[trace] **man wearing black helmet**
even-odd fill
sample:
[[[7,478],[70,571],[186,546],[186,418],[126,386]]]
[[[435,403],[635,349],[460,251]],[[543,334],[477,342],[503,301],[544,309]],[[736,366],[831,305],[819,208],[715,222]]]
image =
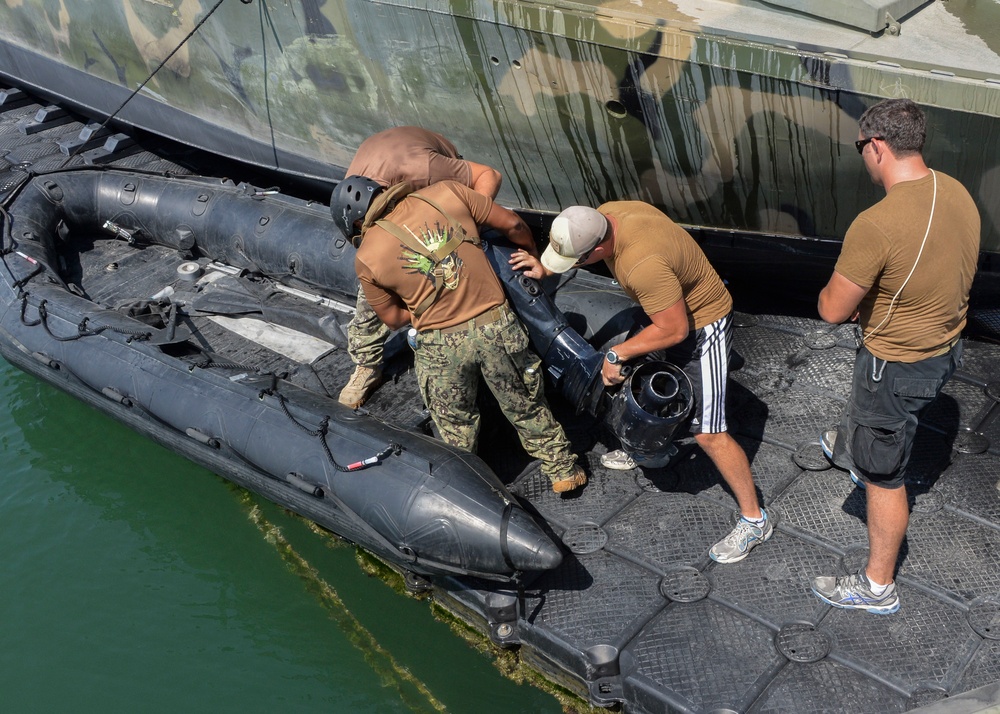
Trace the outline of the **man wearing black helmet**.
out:
[[[448,180],[456,181],[492,199],[496,196],[502,182],[502,175],[491,167],[462,159],[453,144],[440,134],[416,126],[401,126],[374,134],[361,144],[346,172],[346,177],[366,177],[370,183],[362,185],[362,191],[378,187],[386,188],[406,181],[418,190],[436,182]],[[366,301],[363,291],[359,289],[356,313],[348,328],[348,352],[357,367],[338,398],[340,402],[353,408],[362,405],[370,392],[381,379],[384,344],[390,333]],[[356,192],[335,192],[331,205],[335,220],[344,216],[346,198]],[[342,220],[338,220],[338,227],[345,230]]]
[[[480,377],[487,384],[529,454],[541,461],[541,473],[549,478],[554,492],[563,493],[584,485],[587,479],[562,429],[546,404],[540,358],[530,350],[527,332],[507,304],[503,288],[480,245],[479,226],[495,229],[537,258],[531,231],[518,215],[458,182],[445,180],[413,193],[404,184],[375,195],[370,207],[353,206],[353,215],[365,214],[363,225],[356,221],[351,228],[362,234],[355,265],[364,294],[379,319],[392,329],[411,324],[419,333],[414,360],[420,391],[443,440],[473,453],[476,448],[480,423],[476,400]],[[350,198],[362,202],[366,192],[358,189]]]

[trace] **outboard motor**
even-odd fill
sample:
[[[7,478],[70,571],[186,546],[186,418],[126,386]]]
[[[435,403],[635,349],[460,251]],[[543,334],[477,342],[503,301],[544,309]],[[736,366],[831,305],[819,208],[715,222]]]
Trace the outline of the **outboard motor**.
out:
[[[654,462],[666,454],[675,431],[691,412],[693,401],[693,389],[690,380],[682,370],[674,365],[664,361],[649,361],[638,365],[631,372],[617,393],[612,397],[606,420],[626,451],[639,463]]]
[[[511,306],[527,329],[532,345],[539,355],[557,389],[576,408],[577,414],[585,411],[598,416],[603,389],[601,370],[604,355],[596,350],[577,332],[570,326],[566,318],[538,282],[511,268],[508,261],[515,248],[489,240],[492,236],[488,233],[484,238],[483,247],[487,257],[501,281]]]
[[[660,361],[648,361],[637,365],[617,392],[603,400],[606,391],[600,377],[604,354],[593,347],[571,326],[550,295],[545,292],[539,282],[511,268],[508,261],[514,249],[506,244],[492,242],[488,233],[484,238],[483,247],[504,288],[511,306],[520,318],[556,387],[577,409],[598,416],[606,409],[605,420],[624,448],[640,462],[656,463],[668,454],[674,432],[690,413],[693,401],[693,388],[687,375],[675,365]],[[601,331],[599,325],[590,325],[595,333]]]

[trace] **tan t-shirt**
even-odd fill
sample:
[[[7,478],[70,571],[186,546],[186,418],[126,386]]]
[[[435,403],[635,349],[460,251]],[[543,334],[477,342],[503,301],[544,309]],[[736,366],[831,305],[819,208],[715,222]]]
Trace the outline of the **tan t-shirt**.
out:
[[[629,297],[636,301],[649,316],[670,307],[683,297],[687,309],[689,329],[699,329],[729,314],[733,305],[729,292],[701,249],[690,235],[663,213],[647,203],[636,201],[619,201],[602,204],[598,211],[617,220],[613,255],[604,262]]]
[[[368,230],[356,255],[356,272],[368,302],[376,308],[398,295],[411,312],[435,291],[432,261],[403,245],[393,234],[376,225]],[[473,319],[489,309],[505,302],[503,289],[482,248],[465,240],[444,261],[444,286],[436,300],[419,318],[414,317],[414,325],[418,330],[441,329]],[[471,236],[478,236],[478,225],[485,222],[493,206],[491,199],[456,182],[448,181],[434,184],[418,192],[436,202]],[[449,240],[452,228],[447,218],[430,205],[411,195],[400,202],[392,212],[383,217],[415,236],[425,245],[434,248]]]
[[[468,163],[461,159],[454,145],[440,134],[415,126],[403,126],[389,129],[372,135],[361,144],[346,172],[345,176],[362,175],[388,187],[408,180],[418,189],[439,181],[453,180],[471,188],[472,182],[472,173]]]
[[[937,195],[935,201],[933,176],[895,184],[881,201],[858,216],[848,230],[835,270],[853,283],[870,289],[859,306],[861,328],[867,337],[865,344],[876,357],[892,361],[913,362],[943,353],[958,337],[965,325],[970,288],[976,269],[980,243],[980,216],[973,199],[958,181],[937,171]],[[913,269],[913,273],[897,300],[890,316],[885,320],[892,299]],[[929,222],[932,200],[934,204],[933,220],[922,254],[917,258]]]

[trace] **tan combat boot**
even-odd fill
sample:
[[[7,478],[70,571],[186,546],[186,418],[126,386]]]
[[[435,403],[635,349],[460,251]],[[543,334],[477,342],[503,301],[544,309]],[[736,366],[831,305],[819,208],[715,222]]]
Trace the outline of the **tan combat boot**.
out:
[[[577,464],[571,473],[563,479],[553,482],[552,487],[553,491],[557,493],[562,493],[570,491],[585,485],[587,481],[587,477],[582,467]]]
[[[360,407],[366,400],[370,393],[381,381],[382,370],[381,366],[374,368],[358,365],[348,382],[339,394],[339,402],[351,408]]]

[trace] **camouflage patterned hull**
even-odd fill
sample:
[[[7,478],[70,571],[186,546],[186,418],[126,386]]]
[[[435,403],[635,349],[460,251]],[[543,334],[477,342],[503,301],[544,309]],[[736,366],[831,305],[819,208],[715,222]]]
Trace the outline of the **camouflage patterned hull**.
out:
[[[511,0],[156,0],[5,0],[0,3],[0,79],[69,101],[100,118],[116,112],[117,121],[254,164],[325,181],[337,181],[358,143],[375,131],[398,124],[420,124],[446,134],[467,157],[497,166],[506,177],[500,201],[528,211],[551,213],[571,204],[628,198],[649,200],[686,225],[756,234],[769,241],[838,241],[855,215],[879,198],[854,150],[857,116],[882,97],[909,96],[927,108],[930,125],[927,156],[930,165],[957,177],[970,189],[982,209],[984,252],[1000,253],[1000,3],[992,0],[952,0],[901,8],[898,0],[872,15],[870,2],[824,4],[836,21],[795,12],[796,0],[782,0],[787,7],[723,0],[611,0],[607,2],[518,2]]]

